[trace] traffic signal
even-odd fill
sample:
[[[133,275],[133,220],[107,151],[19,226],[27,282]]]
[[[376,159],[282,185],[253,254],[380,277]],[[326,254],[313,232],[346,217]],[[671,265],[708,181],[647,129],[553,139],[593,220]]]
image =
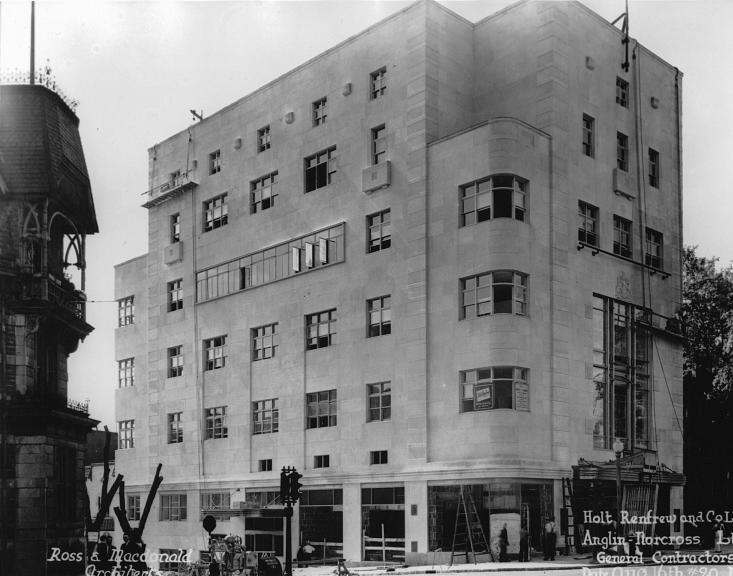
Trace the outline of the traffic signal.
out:
[[[299,499],[301,491],[302,486],[299,481],[303,476],[294,469],[289,476],[289,496],[290,500],[294,503]]]
[[[289,497],[289,483],[288,470],[284,466],[281,471],[280,484],[280,500],[282,504],[286,504]]]

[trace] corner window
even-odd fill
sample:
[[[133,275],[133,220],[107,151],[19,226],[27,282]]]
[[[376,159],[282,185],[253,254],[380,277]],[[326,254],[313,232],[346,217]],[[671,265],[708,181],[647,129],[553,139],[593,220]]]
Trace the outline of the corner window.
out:
[[[209,174],[212,175],[221,172],[221,150],[217,150],[209,154]]]
[[[167,283],[167,306],[168,312],[179,310],[183,308],[182,279],[178,279]]]
[[[168,435],[168,443],[170,444],[183,442],[182,412],[167,413]]]
[[[304,161],[305,165],[305,193],[310,192],[330,184],[336,171],[336,148],[335,146],[313,155],[306,157]]]
[[[377,165],[386,159],[387,148],[386,135],[386,128],[384,124],[371,129],[371,165]]]
[[[391,334],[391,296],[385,296],[367,300],[368,327],[367,332],[367,337],[372,337]]]
[[[268,125],[257,131],[257,149],[258,153],[270,149],[271,145],[270,130],[270,126]]]
[[[306,350],[310,350],[320,348],[327,347],[335,344],[336,328],[336,309],[330,310],[308,315],[306,317]]]
[[[306,421],[308,429],[335,426],[337,425],[337,390],[329,390],[306,394]]]
[[[512,218],[524,222],[526,215],[526,205],[527,181],[512,175],[496,175],[476,181],[461,186],[461,226],[467,226],[494,218]]]
[[[250,193],[250,211],[253,213],[271,208],[274,205],[277,194],[277,172],[272,173],[255,180],[250,183],[251,192]]]
[[[386,81],[386,67],[383,67],[370,74],[370,98],[373,100],[381,97],[385,95],[387,86]]]
[[[168,362],[167,372],[168,378],[180,377],[183,373],[183,362],[182,345],[172,347],[168,348],[167,352]]]
[[[118,387],[120,388],[134,386],[134,358],[128,358],[118,362]]]
[[[391,223],[390,208],[367,216],[367,252],[370,253],[386,249],[391,246]]]
[[[206,232],[219,228],[227,224],[228,218],[227,193],[221,195],[204,202],[203,210],[204,216],[203,231]]]
[[[465,319],[494,314],[504,314],[527,315],[527,275],[515,271],[500,270],[468,277],[461,280],[462,299],[461,318]]]
[[[614,224],[614,231],[613,252],[615,254],[630,258],[632,257],[632,243],[631,222],[615,214],[613,218]]]
[[[278,432],[279,426],[279,419],[278,398],[252,402],[253,418],[253,434],[262,434]]]
[[[325,123],[327,118],[327,99],[328,98],[324,97],[312,103],[312,112],[313,126],[317,126],[321,125]]]
[[[628,108],[628,90],[629,86],[628,82],[617,76],[616,81],[616,103],[623,107]]]
[[[584,243],[593,246],[598,246],[598,208],[583,201],[578,200],[578,242]]]
[[[279,337],[277,333],[278,324],[275,323],[251,329],[252,343],[252,360],[254,361],[271,358],[275,356],[279,341]]]
[[[368,422],[389,420],[391,417],[391,382],[381,382],[379,383],[367,384],[368,408]]]
[[[227,416],[227,406],[220,406],[222,407],[207,408],[205,414],[205,439],[220,439],[228,437]]]
[[[663,268],[663,235],[662,233],[647,227],[646,232],[645,257],[645,264],[654,268],[661,269]]]
[[[595,157],[594,134],[594,118],[588,115],[584,114],[582,120],[583,133],[582,134],[582,150],[584,155],[591,157]]]
[[[460,404],[462,412],[498,409],[510,409],[522,411],[529,411],[528,369],[509,366],[507,367],[494,367],[473,369],[460,372],[460,391],[461,397]]]
[[[617,168],[623,171],[628,171],[628,138],[624,133],[617,132]]]
[[[648,152],[649,185],[655,188],[659,188],[659,177],[660,173],[659,166],[659,153],[655,150],[649,147]]]
[[[225,356],[226,335],[204,340],[204,370],[207,371],[223,368],[225,365],[226,354]]]

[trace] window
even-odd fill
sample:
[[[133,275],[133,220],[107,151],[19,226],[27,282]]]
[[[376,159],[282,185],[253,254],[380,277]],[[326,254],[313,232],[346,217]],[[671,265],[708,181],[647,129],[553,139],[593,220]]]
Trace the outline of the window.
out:
[[[617,132],[617,166],[619,170],[628,171],[628,137],[622,133]]]
[[[209,174],[212,175],[217,173],[221,171],[221,154],[220,150],[216,150],[216,151],[209,154]]]
[[[335,344],[336,326],[336,309],[335,309],[308,315],[306,317],[306,349],[309,350],[331,346]]]
[[[386,249],[391,246],[391,223],[390,208],[367,216],[367,227],[368,237],[367,252],[370,253]]]
[[[387,335],[391,333],[391,296],[385,296],[367,300],[368,327],[367,332],[367,337],[373,337],[383,335]]]
[[[529,392],[527,378],[528,369],[509,366],[503,367],[480,368],[460,372],[461,412],[497,409],[511,409],[523,411],[529,411]]]
[[[629,85],[626,81],[619,77],[616,77],[616,103],[623,107],[628,108],[628,89]]]
[[[219,439],[228,437],[227,419],[226,417],[227,409],[226,405],[221,407],[208,408],[205,412],[205,426],[206,430],[205,437],[207,439]]]
[[[274,172],[250,183],[251,192],[250,208],[251,213],[255,213],[259,211],[265,210],[274,206],[275,198],[277,195],[277,188],[276,186],[278,173]]]
[[[317,126],[321,125],[325,123],[327,118],[327,99],[328,98],[324,97],[312,103],[312,110],[313,126]]]
[[[578,200],[578,242],[584,243],[593,246],[598,246],[598,208],[583,201]]]
[[[385,160],[387,151],[386,128],[384,124],[382,125],[371,129],[371,164],[376,165]]]
[[[168,348],[167,355],[168,360],[167,367],[167,377],[172,378],[180,376],[183,374],[183,362],[182,345],[172,347]]]
[[[168,443],[170,444],[183,442],[182,412],[176,412],[167,414],[168,432]]]
[[[370,95],[372,100],[376,99],[385,95],[387,86],[386,81],[386,67],[383,67],[375,71],[370,74]]]
[[[279,337],[277,333],[278,324],[274,323],[267,325],[252,329],[251,333],[252,337],[252,360],[255,361],[274,357],[279,343]]]
[[[481,274],[461,279],[461,318],[465,319],[494,314],[504,314],[527,315],[527,275],[513,271],[501,270]]]
[[[219,228],[227,224],[228,220],[228,214],[227,195],[226,193],[205,202],[203,207],[204,217],[204,224],[203,231],[206,232]]]
[[[127,518],[130,521],[140,521],[141,504],[141,500],[140,495],[132,495],[128,494],[126,497],[127,502],[126,506]]]
[[[185,521],[187,518],[187,494],[161,494],[160,499],[160,521]]]
[[[278,398],[252,402],[253,414],[253,434],[262,434],[278,432],[279,421]]]
[[[381,383],[367,384],[368,404],[368,422],[388,420],[391,418],[391,382],[379,382]]]
[[[648,152],[649,174],[649,185],[655,188],[659,188],[659,153],[655,150],[649,147]]]
[[[615,214],[613,218],[614,226],[614,231],[613,252],[615,254],[630,258],[632,257],[632,245],[631,222]]]
[[[583,126],[582,147],[583,154],[590,157],[594,157],[595,153],[594,138],[594,118],[585,114],[584,113],[582,121]]]
[[[180,242],[181,236],[181,218],[179,213],[175,213],[170,218],[170,239],[171,243]]]
[[[223,368],[225,365],[226,356],[225,355],[226,335],[204,340],[204,370],[208,371]]]
[[[335,426],[337,425],[337,390],[330,390],[306,394],[307,414],[307,429]]]
[[[370,451],[370,465],[375,465],[388,464],[388,450],[382,450],[378,451]]]
[[[257,131],[257,149],[258,153],[270,149],[271,145],[270,128],[269,124]]]
[[[272,459],[262,459],[258,461],[258,469],[261,473],[262,472],[272,471],[273,467],[273,464]]]
[[[134,420],[118,421],[118,449],[134,448]]]
[[[648,326],[648,310],[594,294],[592,331],[593,337],[593,424],[594,446],[598,448],[611,448],[614,438],[621,438],[627,450],[634,448],[649,449],[650,407],[650,364],[652,337]]]
[[[201,492],[200,497],[202,516],[212,511],[229,511],[231,508],[231,498],[229,492]],[[231,517],[226,515],[216,515],[220,518],[227,520]]]
[[[326,468],[330,467],[330,455],[315,455],[314,458],[314,463],[313,468]]]
[[[646,232],[645,261],[646,265],[659,269],[663,269],[663,235],[659,232],[647,227]]]
[[[179,571],[179,567],[184,563],[179,560],[186,553],[185,550],[177,549],[168,549],[160,548],[159,551],[160,557],[158,570],[161,572],[169,572],[167,571],[178,573]]]
[[[333,175],[336,171],[336,146],[305,158],[305,191],[306,193],[326,186],[331,183]]]
[[[126,387],[130,387],[134,385],[134,358],[128,358],[118,362],[118,388]]]
[[[527,181],[512,175],[496,175],[466,184],[461,186],[461,226],[468,226],[494,218],[513,218],[520,221],[525,221],[526,205]]]
[[[182,309],[183,307],[182,279],[178,279],[167,283],[168,305],[168,311],[170,312]]]
[[[118,326],[122,327],[123,326],[129,325],[134,323],[135,310],[134,301],[134,296],[131,296],[118,300]]]

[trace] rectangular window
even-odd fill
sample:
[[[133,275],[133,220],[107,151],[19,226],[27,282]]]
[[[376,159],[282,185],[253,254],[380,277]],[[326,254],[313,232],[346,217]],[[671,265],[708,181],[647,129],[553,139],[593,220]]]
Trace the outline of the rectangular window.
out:
[[[275,198],[277,195],[277,179],[278,173],[277,171],[250,182],[250,210],[252,214],[257,212],[268,209],[274,206]]]
[[[134,296],[130,296],[118,300],[118,326],[122,327],[123,326],[129,325],[134,323],[135,311],[134,300]]]
[[[203,209],[204,218],[203,227],[203,231],[206,232],[219,228],[227,224],[228,220],[228,216],[227,193],[221,195],[204,202]]]
[[[388,464],[388,450],[381,450],[377,451],[370,451],[370,465],[375,465]]]
[[[584,114],[582,120],[583,129],[582,140],[582,148],[583,154],[590,157],[594,157],[595,153],[594,138],[594,118],[588,115]]]
[[[335,426],[337,425],[337,392],[334,388],[333,390],[323,391],[306,394],[306,405],[307,429]]]
[[[158,571],[163,572],[172,572],[179,573],[179,568],[183,563],[177,560],[184,551],[177,549],[168,549],[160,548],[159,550],[160,558]]]
[[[525,220],[526,210],[527,181],[510,174],[502,174],[493,176],[462,185],[460,189],[461,215],[461,226],[468,226],[494,218],[511,218],[521,221]]]
[[[168,360],[167,373],[168,378],[172,378],[180,376],[183,374],[183,363],[182,345],[172,347],[168,348],[167,355]]]
[[[208,408],[205,412],[205,439],[219,439],[228,437],[227,418],[227,407],[225,406],[220,407]]]
[[[332,178],[336,171],[336,146],[333,147],[308,157],[304,158],[305,170],[305,191],[306,193],[326,186],[331,183]]]
[[[330,455],[315,455],[314,458],[314,463],[313,468],[326,468],[330,467]]]
[[[465,319],[494,314],[504,314],[527,315],[527,291],[528,275],[517,272],[501,270],[481,274],[461,279],[461,319]]]
[[[623,107],[628,108],[628,90],[629,86],[628,82],[617,76],[616,81],[616,103]]]
[[[134,358],[128,358],[118,362],[118,387],[120,388],[134,386]]]
[[[167,283],[168,309],[169,312],[179,310],[183,308],[182,279],[178,279]]]
[[[175,213],[170,218],[170,239],[171,243],[175,243],[180,242],[181,238],[181,218],[179,213]]]
[[[630,258],[632,257],[632,241],[631,222],[615,214],[613,218],[614,230],[613,253]]]
[[[331,346],[335,344],[336,328],[336,309],[332,309],[327,311],[306,315],[306,349],[309,350]]]
[[[220,150],[216,150],[216,151],[209,154],[209,174],[212,175],[217,173],[221,171],[221,154]]]
[[[593,246],[599,246],[598,229],[598,208],[583,201],[578,200],[578,242],[584,243]]]
[[[624,133],[617,132],[617,168],[623,171],[628,171],[628,138]]]
[[[317,126],[321,125],[325,123],[327,118],[327,99],[328,98],[324,97],[312,103],[312,114],[313,126]]]
[[[529,394],[527,374],[528,369],[509,366],[507,367],[494,367],[473,369],[460,372],[460,402],[461,412],[465,412],[498,409],[511,409],[521,411],[529,411]]]
[[[134,448],[134,420],[118,421],[118,448],[121,449]]]
[[[649,185],[655,188],[659,188],[659,153],[655,150],[649,147],[648,151],[649,177]]]
[[[389,420],[391,417],[391,382],[379,382],[381,383],[367,384],[368,404],[368,422]]]
[[[204,370],[208,371],[222,368],[225,366],[226,354],[225,356],[226,335],[204,340]]]
[[[278,432],[279,424],[279,419],[278,398],[252,402],[253,418],[253,434],[262,434]]]
[[[270,128],[269,124],[257,131],[257,149],[258,153],[270,149],[271,145]]]
[[[367,252],[370,253],[386,249],[391,246],[391,223],[390,208],[367,216]]]
[[[372,165],[377,165],[386,159],[387,149],[386,132],[386,128],[384,124],[371,129],[371,161]]]
[[[167,414],[168,434],[168,443],[170,444],[183,442],[182,412],[176,412]]]
[[[272,471],[273,467],[273,464],[272,459],[262,459],[258,461],[258,468],[259,472],[263,472]]]
[[[391,297],[389,295],[367,300],[367,312],[368,318],[367,337],[373,337],[383,335],[387,335],[391,333]]]
[[[129,521],[140,521],[141,505],[141,500],[140,495],[132,495],[128,494],[126,497],[127,503],[126,507],[127,517]]]
[[[187,494],[160,494],[160,521],[183,521],[187,520]]]
[[[211,512],[219,512],[216,517],[228,520],[230,516],[222,515],[220,511],[229,511],[231,508],[231,496],[229,492],[201,492],[200,497],[202,515],[205,515]]]
[[[279,342],[279,337],[277,333],[278,323],[274,323],[267,325],[252,329],[251,333],[252,341],[252,360],[255,361],[275,357]]]
[[[663,234],[657,231],[647,227],[646,230],[645,263],[645,264],[654,268],[661,269],[663,268]]]
[[[370,74],[370,96],[372,100],[376,99],[385,95],[387,86],[386,81],[386,67],[383,67],[375,71]]]

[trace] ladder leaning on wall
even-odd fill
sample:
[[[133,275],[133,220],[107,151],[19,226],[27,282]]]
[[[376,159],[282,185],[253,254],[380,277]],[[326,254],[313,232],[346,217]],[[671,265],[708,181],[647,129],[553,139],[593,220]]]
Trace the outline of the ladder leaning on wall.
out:
[[[456,514],[450,563],[452,567],[454,558],[464,553],[468,564],[470,552],[475,565],[477,554],[488,554],[491,558],[494,562],[494,557],[484,532],[480,517],[477,511],[471,492],[464,494],[464,486],[461,486]]]

